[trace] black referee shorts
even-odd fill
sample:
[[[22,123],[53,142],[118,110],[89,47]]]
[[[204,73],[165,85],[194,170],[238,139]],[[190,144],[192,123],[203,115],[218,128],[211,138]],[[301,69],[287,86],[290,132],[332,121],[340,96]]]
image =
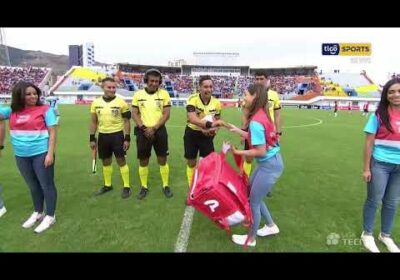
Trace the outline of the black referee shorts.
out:
[[[111,133],[99,133],[98,138],[98,149],[99,157],[100,159],[104,159],[112,157],[113,152],[116,158],[121,158],[125,156],[126,154],[123,148],[124,139],[124,135],[123,131],[117,131],[119,132]]]
[[[168,135],[166,127],[162,125],[155,133],[153,141],[149,139],[145,136],[143,131],[137,127],[135,127],[134,132],[136,136],[137,152],[137,159],[145,159],[150,158],[151,154],[152,147],[154,147],[155,152],[158,157],[166,157],[169,155],[168,146]]]
[[[200,157],[205,157],[214,151],[214,146],[213,141],[214,137],[210,137],[206,136],[200,131],[194,130],[186,126],[184,137],[184,153],[185,151],[184,157],[187,159],[196,159],[199,151]]]

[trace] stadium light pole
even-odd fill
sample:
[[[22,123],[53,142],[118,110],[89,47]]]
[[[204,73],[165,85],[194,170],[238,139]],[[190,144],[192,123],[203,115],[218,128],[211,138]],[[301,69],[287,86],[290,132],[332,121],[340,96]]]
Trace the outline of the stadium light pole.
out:
[[[4,28],[0,28],[0,45],[2,45],[3,46],[5,50],[6,62],[8,66],[11,66],[10,58],[9,56],[8,47],[6,43],[5,31]]]

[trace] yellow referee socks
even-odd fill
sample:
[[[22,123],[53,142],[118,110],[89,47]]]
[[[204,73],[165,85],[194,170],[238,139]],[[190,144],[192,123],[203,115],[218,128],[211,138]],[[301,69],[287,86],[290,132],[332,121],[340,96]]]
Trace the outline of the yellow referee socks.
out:
[[[123,165],[125,166],[120,167],[120,171],[123,182],[124,187],[128,187],[128,188],[130,187],[129,168],[127,164]]]
[[[111,187],[112,183],[112,172],[113,170],[112,165],[108,165],[110,166],[103,166],[104,185],[107,187]]]
[[[249,162],[244,161],[243,166],[244,171],[247,176],[250,177],[250,175],[252,167],[252,163],[247,163]]]
[[[188,187],[190,188],[192,181],[192,179],[194,171],[194,166],[193,168],[188,165],[187,166],[186,171],[188,183]]]
[[[149,169],[147,165],[146,167],[139,166],[139,175],[141,183],[141,186],[145,188],[147,188],[147,184],[148,178]]]
[[[169,185],[169,166],[167,162],[164,166],[160,165],[160,172],[163,185],[163,187],[165,187]]]

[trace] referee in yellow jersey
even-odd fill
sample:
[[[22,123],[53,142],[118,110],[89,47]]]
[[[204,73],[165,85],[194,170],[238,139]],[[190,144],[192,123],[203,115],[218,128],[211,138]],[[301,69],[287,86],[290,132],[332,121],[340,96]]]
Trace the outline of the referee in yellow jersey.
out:
[[[135,131],[137,147],[137,156],[139,160],[139,175],[141,183],[141,189],[138,198],[140,200],[146,197],[148,193],[148,189],[149,159],[151,155],[151,151],[153,147],[157,156],[163,187],[163,193],[168,198],[173,196],[169,183],[169,166],[167,162],[168,150],[168,136],[165,124],[170,116],[171,99],[168,92],[160,87],[162,83],[162,76],[160,71],[154,68],[146,71],[144,78],[146,85],[144,89],[136,91],[133,96],[132,103],[132,118],[136,124]]]
[[[208,76],[201,76],[199,80],[199,93],[195,93],[189,96],[186,107],[187,113],[187,124],[184,136],[184,155],[187,160],[187,165],[186,169],[188,184],[190,188],[193,173],[197,162],[197,154],[201,157],[205,157],[214,151],[214,145],[213,140],[215,136],[217,127],[224,124],[222,120],[220,120],[221,112],[221,104],[219,100],[212,95],[213,89],[213,83],[211,77],[207,75]]]
[[[130,125],[131,113],[127,104],[122,98],[116,96],[116,83],[114,79],[109,77],[102,80],[101,84],[104,94],[92,102],[90,111],[91,115],[90,126],[90,147],[93,149],[97,148],[100,160],[102,159],[103,166],[104,186],[95,195],[100,195],[112,190],[112,154],[114,153],[118,166],[119,165],[124,187],[121,194],[122,198],[128,198],[131,194],[129,179],[129,169],[125,159],[126,152],[129,148],[130,144]],[[99,131],[98,136],[97,144],[95,135],[97,130]]]

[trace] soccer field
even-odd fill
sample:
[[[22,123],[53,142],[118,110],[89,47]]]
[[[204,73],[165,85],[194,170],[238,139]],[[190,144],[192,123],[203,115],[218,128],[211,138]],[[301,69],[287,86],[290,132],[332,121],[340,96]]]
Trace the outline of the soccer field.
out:
[[[99,189],[103,183],[101,162],[97,174],[91,174],[91,152],[89,148],[89,106],[60,105],[61,118],[56,150],[56,184],[58,191],[57,222],[50,230],[38,235],[31,229],[23,229],[21,225],[33,211],[30,193],[17,169],[8,134],[0,162],[0,183],[3,187],[2,196],[8,211],[0,220],[0,251],[7,252],[35,251],[68,252],[174,252],[186,206],[185,201],[187,191],[186,162],[183,156],[183,136],[186,116],[184,108],[172,108],[171,117],[167,124],[169,140],[170,185],[174,194],[173,198],[168,199],[163,196],[159,169],[153,152],[151,159],[149,177],[149,195],[140,202],[136,197],[139,190],[138,164],[134,137],[127,156],[133,193],[129,199],[123,200],[120,195],[122,184],[119,171],[114,159],[113,183],[114,191],[95,198],[92,194]],[[365,252],[359,240],[362,228],[362,209],[367,187],[362,180],[362,156],[364,141],[363,129],[366,119],[360,112],[341,112],[335,119],[330,111],[312,110],[284,109],[282,115],[284,133],[281,139],[282,154],[285,166],[284,173],[273,189],[273,196],[265,200],[281,233],[274,237],[258,238],[256,248],[250,248],[245,252]],[[187,245],[187,252],[243,252],[243,248],[232,243],[228,235],[200,213],[195,212]],[[239,146],[239,137],[221,129],[215,139],[215,147],[219,152],[223,140],[229,140]],[[236,109],[224,109],[221,118],[237,125],[240,123],[240,112]],[[394,240],[400,240],[399,218],[397,215],[393,229]],[[241,226],[234,226],[231,233],[244,233],[248,230]],[[380,229],[380,218],[378,213],[375,228],[376,235]],[[377,242],[380,249],[385,252],[386,248]]]

